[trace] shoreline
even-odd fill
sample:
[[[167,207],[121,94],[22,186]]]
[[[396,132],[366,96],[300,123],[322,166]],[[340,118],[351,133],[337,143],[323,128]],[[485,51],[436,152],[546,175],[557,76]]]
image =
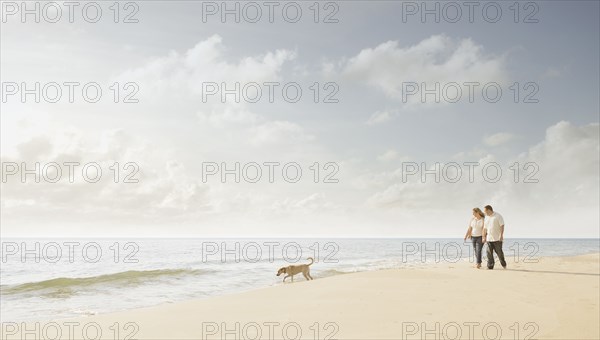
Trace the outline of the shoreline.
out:
[[[383,339],[420,339],[422,335],[462,339],[493,338],[498,334],[500,339],[523,339],[529,337],[555,339],[565,338],[600,339],[599,319],[600,281],[600,253],[562,257],[541,257],[538,263],[510,263],[507,270],[496,268],[492,271],[472,268],[470,262],[442,263],[421,267],[379,270],[337,275],[319,279],[314,271],[315,281],[306,281],[298,274],[294,282],[253,289],[243,292],[163,304],[117,312],[38,323],[39,333],[52,331],[51,323],[66,336],[65,323],[75,322],[80,328],[69,329],[77,337],[84,329],[91,339],[96,331],[102,333],[102,339],[124,338],[129,334],[134,339],[220,339],[222,335],[237,339],[251,339],[260,335],[259,339],[294,339],[298,334],[300,339],[331,338],[348,339],[374,338]],[[35,330],[36,322],[20,323],[5,322],[2,326],[3,339],[19,339],[23,330]]]
[[[269,289],[281,285],[282,278],[278,278],[276,283],[264,286],[244,288],[215,295],[162,302],[153,305],[139,306],[125,309],[97,312],[65,317],[49,319],[31,319],[15,321],[7,321],[21,323],[46,322],[70,320],[87,318],[96,316],[140,310],[194,301],[203,301],[225,296],[247,293],[265,289]],[[462,258],[454,262],[446,261],[442,260],[438,262],[417,262],[417,264],[408,261],[405,267],[395,268],[377,268],[366,270],[360,270],[352,272],[347,272],[337,271],[337,274],[329,275],[322,277],[316,277],[320,280],[338,276],[351,275],[363,273],[370,273],[390,270],[433,269],[445,266],[456,266],[460,267],[465,266],[469,267],[474,266],[475,262],[473,258],[467,259]],[[589,253],[573,255],[545,255],[541,257],[533,257],[536,261],[542,258],[570,258],[574,257],[595,255],[600,257],[600,252],[589,252]],[[509,264],[518,256],[509,256],[505,249],[506,260]],[[295,278],[295,283],[306,280],[299,273]],[[486,270],[486,264],[484,258],[481,270]],[[499,263],[496,259],[497,270],[501,270]],[[86,279],[84,278],[73,278],[67,277],[64,279]],[[285,284],[290,283],[289,278]]]

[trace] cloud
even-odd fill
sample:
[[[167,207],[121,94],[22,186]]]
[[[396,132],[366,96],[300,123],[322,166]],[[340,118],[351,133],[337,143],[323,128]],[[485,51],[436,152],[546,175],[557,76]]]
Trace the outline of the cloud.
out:
[[[600,198],[599,192],[600,154],[600,125],[596,123],[580,126],[576,126],[569,122],[562,121],[547,129],[544,141],[530,148],[528,152],[521,155],[517,160],[522,164],[527,161],[534,162],[539,165],[540,179],[542,190],[536,190],[535,197],[539,198],[540,205],[547,204],[551,208],[572,207],[582,207],[595,206],[596,216]],[[517,195],[523,194],[522,190]]]
[[[249,226],[248,215],[268,227],[272,212],[268,208],[284,196],[294,203],[297,209],[284,209],[281,218],[297,213],[303,214],[319,200],[319,196],[310,197],[315,189],[287,183],[280,178],[275,184],[221,183],[218,177],[213,181],[201,183],[202,162],[226,162],[230,168],[234,163],[298,162],[304,170],[303,180],[314,184],[308,168],[315,163],[335,160],[301,124],[283,119],[276,105],[266,104],[262,106],[232,101],[223,102],[216,96],[204,104],[200,93],[202,81],[223,82],[257,82],[282,80],[283,67],[295,59],[295,52],[283,49],[232,58],[221,37],[214,35],[181,52],[175,51],[152,59],[115,77],[115,81],[133,81],[140,85],[139,104],[127,106],[128,117],[118,116],[102,126],[80,124],[79,120],[59,116],[49,109],[21,114],[20,110],[2,117],[3,162],[79,162],[83,164],[98,161],[104,172],[101,182],[90,184],[80,179],[74,183],[20,183],[17,176],[2,184],[2,213],[3,231],[10,230],[12,234],[24,231],[39,232],[47,222],[55,224],[56,230],[65,231],[68,224],[79,226],[78,232],[85,234],[85,226],[102,225],[94,230],[107,234],[121,233],[120,226],[145,226],[159,232],[172,229],[175,223],[185,232],[211,233],[211,228]],[[114,162],[139,164],[138,184],[113,183],[109,168]],[[121,114],[112,104],[96,108],[95,114]],[[157,139],[146,132],[154,127],[162,130]],[[121,177],[128,174],[122,170]],[[64,123],[73,122],[73,127]]]
[[[285,140],[287,143],[292,142],[292,144],[309,142],[314,139],[314,137],[306,134],[300,126],[294,123],[283,121],[272,121],[259,125],[253,128],[254,132],[249,142],[255,145],[260,146],[267,144],[274,144]]]
[[[355,82],[364,83],[380,91],[390,98],[402,101],[403,83],[408,82],[426,83],[430,89],[438,82],[442,85],[452,82],[460,84],[464,82],[478,82],[482,84],[490,82],[505,83],[505,61],[503,56],[485,55],[483,46],[477,44],[471,39],[456,40],[444,35],[434,35],[414,45],[403,47],[396,41],[388,41],[373,48],[366,48],[353,57],[342,63],[341,74]],[[334,65],[328,64],[326,68],[330,73]]]
[[[119,78],[131,81],[135,80],[142,83],[153,91],[182,90],[198,94],[202,93],[202,84],[206,82],[239,82],[244,83],[251,82],[276,81],[280,79],[280,73],[285,63],[295,59],[296,53],[290,50],[280,49],[273,51],[268,51],[261,55],[241,57],[237,61],[229,62],[227,56],[227,50],[223,43],[223,39],[218,35],[213,35],[204,40],[199,42],[193,47],[182,53],[171,50],[167,56],[154,58],[140,67],[120,73]]]
[[[290,212],[304,214],[318,214],[324,211],[340,209],[340,207],[329,201],[324,193],[313,193],[308,196],[297,199],[292,199],[288,198],[281,200],[279,200],[270,206],[271,213],[279,214],[283,212]]]
[[[34,137],[17,145],[17,152],[10,155],[2,155],[3,167],[10,163],[19,164],[20,173],[6,177],[6,181],[1,184],[2,194],[0,202],[4,222],[18,222],[53,221],[123,221],[134,219],[139,223],[146,222],[169,215],[175,217],[191,210],[198,211],[209,211],[208,187],[190,176],[182,164],[169,159],[170,157],[148,142],[118,129],[104,131],[91,135],[77,134],[70,131],[44,136]],[[39,183],[35,182],[34,175],[28,175],[24,184],[21,179],[22,163],[31,171],[38,162],[40,170],[50,162],[55,162],[60,168],[60,174],[52,166],[45,177],[42,169]],[[84,165],[96,163],[101,167],[100,181],[93,183],[86,182],[82,174]],[[76,162],[80,164],[70,170],[64,162]],[[96,170],[89,170],[90,178],[96,175]],[[56,175],[61,177],[55,184],[51,181]],[[138,183],[125,183],[127,178]],[[61,140],[70,140],[70,143],[60,143]],[[73,178],[73,184],[69,180],[69,173]]]
[[[463,177],[457,184],[442,180],[436,184],[433,175],[428,175],[424,184],[421,178],[422,170],[418,175],[402,178],[403,168],[372,176],[377,181],[372,184],[381,188],[367,199],[367,206],[388,210],[409,211],[413,214],[424,214],[433,216],[443,212],[451,216],[460,216],[460,211],[467,211],[474,206],[491,204],[509,215],[513,225],[527,229],[515,230],[516,233],[543,236],[550,230],[565,230],[564,225],[569,225],[570,232],[562,236],[589,235],[594,229],[597,237],[597,227],[600,222],[597,214],[600,203],[600,181],[598,175],[600,171],[600,129],[598,123],[579,126],[563,121],[547,128],[544,141],[530,147],[526,152],[516,155],[503,163],[492,154],[478,159],[451,159],[458,164],[468,161],[480,162],[473,184],[468,181],[465,172],[467,168],[463,166]],[[502,176],[498,182],[492,183],[484,180],[480,171],[484,164],[498,163],[502,170]],[[427,163],[429,171],[434,168],[434,163]],[[449,164],[450,160],[440,164],[441,167]],[[463,151],[462,156],[470,154]],[[517,175],[514,169],[518,169]]]
[[[398,155],[397,151],[393,150],[387,150],[387,151],[377,157],[378,160],[386,162],[389,161],[396,159],[398,156]]]
[[[571,66],[567,64],[560,67],[552,67],[554,66],[549,67],[541,74],[541,78],[546,79],[553,79],[565,76],[571,72]]]
[[[301,125],[281,119],[271,119],[265,111],[273,110],[274,105],[257,103],[250,104],[243,99],[230,94],[223,100],[221,94],[225,88],[229,90],[236,88],[237,83],[241,90],[246,84],[255,83],[261,88],[263,101],[269,94],[264,82],[281,81],[283,69],[296,58],[296,51],[284,49],[278,49],[257,55],[231,58],[221,36],[214,34],[184,52],[172,51],[166,56],[156,58],[139,67],[122,73],[118,78],[141,83],[148,101],[156,105],[152,111],[164,106],[166,112],[177,110],[178,117],[189,113],[197,118],[199,133],[209,140],[221,140],[226,135],[230,144],[235,144],[236,148],[229,148],[230,152],[238,152],[242,148],[289,145],[295,141],[306,142],[314,140],[314,136],[306,132]],[[218,94],[203,96],[206,83],[216,84]],[[293,70],[299,65],[290,65]]]
[[[498,133],[484,137],[483,141],[486,145],[491,146],[493,147],[502,145],[507,143],[515,139],[515,135],[514,135],[510,133],[506,133],[502,132],[504,133]]]
[[[392,117],[396,114],[386,110],[382,111],[377,111],[371,115],[367,122],[367,125],[375,125],[383,123],[388,121],[392,119]]]
[[[542,74],[542,78],[550,79],[553,78],[557,78],[561,76],[562,74],[562,72],[555,68],[551,67],[545,70]]]
[[[135,82],[140,84],[140,102],[152,103],[153,112],[172,112],[175,108],[180,116],[186,113],[195,114],[202,125],[208,123],[214,127],[225,128],[231,125],[251,125],[260,121],[263,117],[249,109],[244,100],[229,94],[224,101],[221,96],[225,89],[235,89],[237,83],[240,88],[249,83],[261,84],[268,81],[280,81],[282,70],[285,64],[295,59],[296,53],[290,50],[279,49],[252,56],[244,56],[233,60],[229,57],[228,50],[220,36],[215,34],[199,42],[184,52],[170,51],[167,56],[156,57],[138,67],[123,72],[116,77],[122,82]],[[206,86],[216,86],[217,93],[211,95]]]

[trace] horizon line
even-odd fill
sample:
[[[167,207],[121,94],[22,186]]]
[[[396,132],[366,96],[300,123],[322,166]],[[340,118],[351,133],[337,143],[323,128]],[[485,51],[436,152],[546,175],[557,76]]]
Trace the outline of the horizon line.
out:
[[[0,235],[0,239],[52,239],[69,238],[88,239],[92,238],[103,239],[169,239],[200,239],[204,238],[209,239],[281,239],[285,238],[292,239],[460,239],[461,237],[441,236],[437,237],[433,236],[356,236],[320,235],[264,235],[252,236],[244,235],[240,236],[220,235],[192,235],[170,236],[162,236],[158,235],[154,236],[124,235],[107,236],[91,235],[87,236],[79,235],[45,235],[35,236],[13,235]],[[600,240],[600,236],[556,237],[541,237],[519,236],[505,238],[508,240],[515,239],[596,239]]]

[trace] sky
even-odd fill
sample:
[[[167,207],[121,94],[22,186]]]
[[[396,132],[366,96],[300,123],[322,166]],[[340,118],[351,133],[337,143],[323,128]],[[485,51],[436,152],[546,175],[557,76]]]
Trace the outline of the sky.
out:
[[[1,236],[104,236],[175,237],[198,236],[259,237],[267,236],[360,237],[463,237],[473,208],[491,204],[506,220],[506,237],[599,237],[600,223],[599,61],[600,7],[597,1],[499,2],[484,2],[470,10],[465,2],[427,2],[427,9],[418,2],[383,1],[277,2],[271,8],[263,2],[216,2],[186,1],[134,1],[113,7],[113,2],[76,2],[71,19],[65,2],[40,3],[39,21],[22,11],[35,9],[35,2],[2,1],[0,72],[2,87],[0,143],[2,167],[0,230]],[[36,162],[40,168],[40,182],[25,171],[35,172]]]

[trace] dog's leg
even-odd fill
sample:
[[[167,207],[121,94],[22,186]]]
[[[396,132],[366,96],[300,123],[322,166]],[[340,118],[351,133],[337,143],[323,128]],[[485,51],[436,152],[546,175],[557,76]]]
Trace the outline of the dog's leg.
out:
[[[309,280],[309,277],[308,277],[306,272],[302,272],[303,275],[306,280]]]
[[[285,282],[286,279],[292,275],[287,275],[283,278],[283,282]],[[292,282],[293,280],[293,275],[292,277]]]

